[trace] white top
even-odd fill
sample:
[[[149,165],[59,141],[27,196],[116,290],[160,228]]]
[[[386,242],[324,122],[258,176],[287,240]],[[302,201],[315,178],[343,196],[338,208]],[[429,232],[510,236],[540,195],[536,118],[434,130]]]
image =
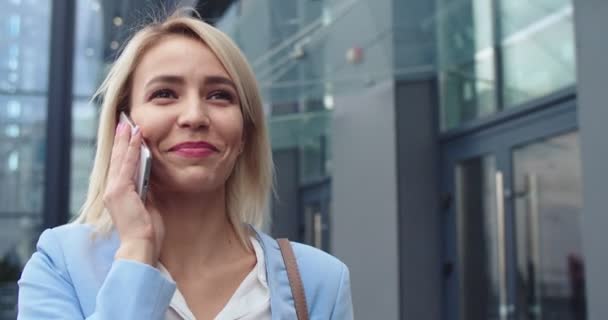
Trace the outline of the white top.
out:
[[[242,282],[224,307],[215,318],[217,320],[271,320],[270,305],[270,294],[267,283],[264,256],[263,251],[257,239],[251,237],[251,242],[254,249],[257,261],[255,266]],[[166,313],[165,320],[195,320],[196,318],[188,307],[185,299],[178,289],[176,289]],[[159,263],[159,269],[169,279],[173,280],[167,269]]]

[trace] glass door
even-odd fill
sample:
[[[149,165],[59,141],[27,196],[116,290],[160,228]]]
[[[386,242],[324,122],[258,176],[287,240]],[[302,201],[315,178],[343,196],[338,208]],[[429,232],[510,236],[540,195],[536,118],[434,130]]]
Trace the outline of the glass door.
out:
[[[325,251],[329,252],[330,247],[329,238],[330,195],[331,182],[329,178],[326,178],[300,187],[300,203],[301,217],[300,228],[302,235],[303,242],[310,245]]]
[[[446,143],[443,147],[442,184],[444,199],[444,228],[445,319],[464,320],[546,320],[553,319],[574,320],[585,319],[584,272],[584,258],[582,254],[580,221],[582,204],[580,156],[575,109],[563,106],[549,109],[537,114],[489,129],[485,132]]]
[[[504,213],[504,207],[498,202],[502,188],[502,175],[497,169],[496,156],[492,154],[487,154],[464,160],[458,163],[455,168],[456,182],[458,245],[457,249],[460,259],[458,267],[460,277],[459,282],[459,295],[461,299],[461,319],[500,319],[499,313],[502,307],[507,304],[506,295]]]
[[[517,251],[517,313],[518,319],[528,319],[533,320],[556,319],[571,320],[586,319],[584,281],[584,263],[581,239],[581,212],[582,208],[580,154],[577,132],[572,132],[538,141],[515,148],[512,152],[514,170],[513,175],[515,188],[514,207],[515,211]]]

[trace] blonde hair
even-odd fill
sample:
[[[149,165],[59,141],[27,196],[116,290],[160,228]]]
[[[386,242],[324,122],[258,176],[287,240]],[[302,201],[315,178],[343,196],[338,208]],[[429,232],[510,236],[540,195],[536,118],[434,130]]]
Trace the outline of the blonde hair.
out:
[[[97,139],[97,149],[86,199],[79,215],[74,222],[94,225],[98,233],[108,233],[113,225],[110,215],[105,209],[102,199],[106,185],[111,153],[117,122],[119,107],[129,105],[132,78],[134,71],[145,52],[168,36],[179,35],[201,40],[215,54],[235,84],[240,101],[244,127],[244,148],[236,162],[232,173],[226,183],[226,202],[228,217],[239,237],[245,244],[249,243],[246,230],[248,224],[259,228],[263,222],[268,198],[272,189],[273,179],[273,168],[271,150],[258,85],[253,73],[243,54],[231,39],[225,34],[201,20],[184,15],[183,11],[172,15],[165,20],[153,22],[134,34],[112,66],[93,99],[102,98],[102,102]]]

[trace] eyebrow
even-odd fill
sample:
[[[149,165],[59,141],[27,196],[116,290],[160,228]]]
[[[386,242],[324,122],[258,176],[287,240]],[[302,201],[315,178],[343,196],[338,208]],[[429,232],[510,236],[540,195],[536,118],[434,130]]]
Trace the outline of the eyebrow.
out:
[[[159,82],[164,83],[181,84],[185,83],[183,77],[178,76],[164,75],[160,75],[162,76],[157,76],[148,81],[144,87],[145,88],[146,88],[155,83]]]
[[[149,81],[148,81],[144,87],[145,88],[149,87],[150,85],[158,82],[167,83],[178,84],[182,84],[185,82],[184,78],[180,76],[168,75],[162,75],[153,78]],[[222,84],[230,86],[236,91],[236,86],[232,80],[226,77],[222,76],[206,76],[204,79],[204,85],[218,84]]]
[[[234,89],[236,90],[236,86],[232,80],[226,77],[222,76],[206,76],[205,79],[204,83],[207,85],[212,84],[222,84],[230,86]]]

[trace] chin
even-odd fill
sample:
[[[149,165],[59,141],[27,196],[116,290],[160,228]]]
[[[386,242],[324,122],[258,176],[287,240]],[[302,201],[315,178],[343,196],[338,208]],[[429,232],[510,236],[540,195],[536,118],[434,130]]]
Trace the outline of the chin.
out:
[[[182,192],[189,193],[210,192],[221,188],[226,182],[215,174],[209,174],[209,172],[181,172],[181,173],[173,176],[167,181],[173,190],[178,190]]]

